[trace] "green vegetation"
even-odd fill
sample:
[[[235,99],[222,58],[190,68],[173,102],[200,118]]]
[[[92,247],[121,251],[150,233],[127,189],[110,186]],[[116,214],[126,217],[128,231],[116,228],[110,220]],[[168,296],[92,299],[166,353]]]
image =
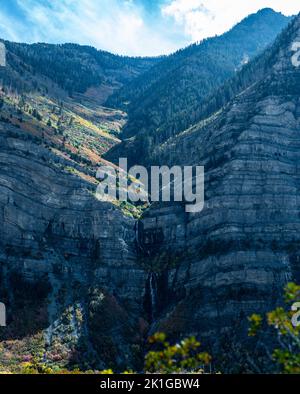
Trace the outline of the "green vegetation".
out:
[[[134,58],[118,56],[103,51],[99,51],[92,47],[73,44],[54,45],[46,44],[35,44],[29,45],[9,42],[5,42],[8,53],[8,62],[12,67],[15,75],[15,71],[24,77],[27,73],[44,76],[63,89],[71,96],[75,93],[85,93],[88,88],[98,86],[101,84],[122,84],[132,79],[149,68],[159,60],[159,58]],[[4,76],[6,84],[19,89],[36,89],[40,88],[37,81],[33,82],[31,77],[25,80],[6,73]],[[53,88],[50,84],[49,89]]]
[[[230,31],[222,36],[208,39],[198,44],[194,44],[168,57],[153,67],[147,72],[117,92],[107,100],[107,105],[122,108],[129,114],[129,120],[124,129],[123,138],[135,137],[135,141],[130,141],[129,148],[126,154],[130,158],[132,163],[136,164],[136,157],[140,158],[139,164],[149,163],[155,147],[207,117],[219,109],[243,89],[245,85],[249,86],[249,78],[256,78],[260,75],[247,73],[239,76],[235,82],[231,82],[215,94],[215,91],[219,88],[246,64],[270,44],[287,24],[290,19],[269,9],[265,9],[257,14],[248,17]],[[120,151],[118,146],[114,154],[114,150],[108,155],[108,159],[114,160],[118,155]],[[126,149],[127,145],[123,144],[120,149]]]
[[[166,340],[166,335],[163,333],[157,333],[148,339],[150,343],[156,345],[158,349],[149,352],[145,358],[145,371],[151,373],[184,373],[182,372],[191,373],[189,372],[198,373],[203,373],[205,366],[211,363],[211,356],[205,352],[199,352],[200,344],[194,336],[183,340],[179,343],[172,345]]]
[[[293,283],[289,283],[285,288],[285,302],[288,308],[279,307],[267,314],[266,318],[256,314],[252,315],[249,319],[250,323],[249,334],[251,336],[257,336],[264,327],[265,321],[272,329],[271,334],[274,338],[275,347],[272,349],[267,349],[272,355],[271,360],[274,364],[274,371],[278,370],[280,373],[295,374],[300,374],[300,326],[294,327],[292,323],[292,319],[295,312],[291,310],[291,306],[295,303],[300,301],[300,287]]]
[[[265,73],[274,63],[284,40],[290,40],[295,31],[291,28],[278,38],[274,46],[248,64],[246,63],[264,48],[287,22],[286,18],[269,10],[264,10],[259,14],[248,18],[224,36],[203,41],[162,59],[133,59],[116,56],[91,48],[71,44],[63,45],[34,44],[30,45],[7,43],[9,67],[0,70],[1,91],[0,96],[1,121],[10,135],[23,139],[33,140],[54,153],[53,163],[47,162],[47,154],[42,154],[42,159],[66,175],[79,178],[82,189],[94,195],[97,182],[95,176],[99,163],[105,163],[104,154],[118,144],[121,131],[125,125],[123,137],[133,137],[122,152],[123,157],[129,145],[128,155],[132,162],[152,160],[161,146],[185,133],[200,132],[229,101],[259,80],[263,80]],[[0,372],[33,374],[66,373],[113,373],[113,368],[100,372],[95,369],[101,365],[111,368],[121,351],[125,358],[120,369],[127,366],[127,355],[133,355],[133,369],[141,368],[144,349],[143,342],[149,326],[141,316],[139,322],[132,322],[126,308],[120,308],[117,294],[104,296],[102,290],[97,289],[86,297],[86,311],[74,303],[59,313],[63,332],[47,342],[44,335],[49,323],[49,293],[51,289],[47,281],[36,286],[26,283],[20,275],[11,275],[9,285],[19,314],[13,321],[5,335],[1,331],[0,352]],[[292,313],[280,306],[265,317],[258,315],[251,316],[249,334],[253,340],[266,327],[269,338],[263,344],[275,372],[300,373],[300,329],[293,326],[291,321]],[[210,354],[200,351],[200,344],[193,336],[171,345],[164,333],[157,333],[149,339],[151,347],[144,360],[144,371],[150,373],[205,372],[205,366],[211,363]],[[168,250],[145,257],[141,265],[149,271],[158,273],[178,266],[182,255]],[[259,250],[256,241],[230,241],[216,248],[215,241],[207,239],[197,252],[208,256],[223,248],[227,253],[236,246]],[[178,322],[183,318],[179,307],[173,314],[171,310],[162,330],[182,333]],[[128,216],[139,217],[148,204],[115,203]],[[286,289],[285,299],[288,305],[300,299],[300,287],[290,283]],[[12,248],[4,250],[6,256],[31,257],[33,250]],[[123,111],[104,108],[100,106],[115,90],[120,90],[106,102],[129,111],[129,122],[125,127],[126,115]],[[94,268],[102,269],[99,248],[97,243],[95,250]],[[283,87],[286,94],[299,91],[299,82]],[[230,348],[242,368],[237,347],[245,344]],[[201,297],[195,291],[191,299],[197,303]],[[20,155],[31,155],[30,148],[26,151],[19,151]],[[68,253],[62,253],[62,262],[69,259]],[[42,236],[35,241],[44,248]],[[121,275],[120,282],[126,281],[126,275]],[[263,85],[258,94],[265,95]],[[2,300],[11,301],[5,293]],[[130,338],[128,345],[121,338]],[[222,127],[222,118],[217,125]],[[65,289],[60,290],[59,299]]]
[[[291,305],[300,300],[300,286],[290,282],[286,287],[284,296],[287,308],[279,307],[268,313],[265,317],[255,314],[250,317],[249,337],[260,339],[260,334],[263,333],[264,346],[269,363],[274,363],[271,367],[272,372],[291,374],[300,373],[300,327],[294,327],[292,323],[293,311],[291,311]],[[87,364],[87,368],[83,368],[76,365],[68,366],[67,359],[63,359],[66,349],[57,343],[55,350],[48,354],[46,350],[43,334],[39,333],[25,340],[9,341],[3,341],[0,345],[0,373],[45,374],[113,374],[115,370],[109,369],[101,371],[92,369]],[[171,344],[164,333],[159,332],[148,338],[148,351],[145,355],[143,372],[167,374],[174,373],[206,373],[211,369],[212,357],[206,352],[200,352],[200,343],[194,337],[186,338],[175,344]],[[110,353],[117,350],[110,337],[105,335],[105,331],[109,332],[109,319],[115,319],[109,314],[103,318],[107,310],[114,308],[114,304],[110,304],[109,308],[103,304],[105,298],[101,292],[94,292],[91,299],[91,315],[89,319],[95,332],[95,338],[99,347],[107,347],[107,360],[110,360]],[[79,321],[83,319],[81,311],[77,308],[75,312]],[[71,311],[66,311],[65,318],[72,321]],[[232,351],[236,352],[235,357],[239,356],[237,349],[232,347]],[[131,370],[127,370],[122,373],[137,373]],[[253,364],[258,360],[252,360]],[[100,336],[96,334],[101,332]]]
[[[205,373],[205,367],[211,363],[211,356],[207,353],[203,352],[199,352],[200,344],[194,337],[185,339],[176,344],[172,345],[166,340],[166,335],[162,333],[155,333],[149,340],[149,344],[155,348],[146,354],[145,358],[144,373],[160,373],[164,374],[175,373]],[[76,367],[71,370],[57,366],[52,366],[44,361],[44,354],[40,338],[31,344],[36,346],[31,349],[31,354],[24,355],[20,366],[7,370],[0,368],[0,373],[8,373],[35,374],[112,374],[114,370],[110,369],[99,371],[89,370],[83,371]],[[135,373],[131,369],[123,372],[124,374]]]
[[[11,126],[11,129],[19,130],[18,138],[31,139],[52,151],[57,157],[57,163],[52,163],[60,170],[73,174],[90,184],[87,188],[95,191],[98,183],[96,176],[97,169],[103,162],[102,158],[104,153],[119,142],[118,136],[125,121],[125,114],[120,111],[107,109],[100,106],[94,101],[90,99],[82,99],[80,103],[75,100],[66,97],[62,100],[46,95],[34,93],[19,93],[11,91],[3,87],[0,93],[1,113],[0,121]],[[134,205],[126,202],[110,201],[127,215],[133,217],[140,217],[145,205]],[[67,160],[68,164],[62,165],[61,160]]]

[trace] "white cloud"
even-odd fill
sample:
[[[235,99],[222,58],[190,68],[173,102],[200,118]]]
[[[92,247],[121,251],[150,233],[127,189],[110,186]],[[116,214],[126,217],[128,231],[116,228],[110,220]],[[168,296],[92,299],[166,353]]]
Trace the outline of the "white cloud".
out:
[[[159,27],[149,23],[145,17],[143,8],[132,0],[61,0],[57,1],[17,0],[18,5],[27,18],[21,25],[15,25],[13,30],[10,26],[12,21],[0,13],[0,26],[2,31],[7,34],[5,38],[18,41],[35,42],[50,42],[55,43],[72,42],[94,46],[101,49],[120,54],[133,55],[156,55],[170,52],[177,49],[176,43],[161,32]]]
[[[221,34],[228,30],[235,24],[251,13],[257,12],[260,9],[268,7],[281,12],[287,15],[291,15],[299,13],[300,9],[300,4],[299,0],[287,0],[285,1],[279,0],[205,0],[172,0],[162,7],[162,16],[173,18],[178,25],[184,28],[186,35],[190,37],[191,41],[196,41],[219,34]]]
[[[70,42],[91,45],[97,48],[120,54],[133,55],[156,55],[169,53],[196,41],[225,32],[238,22],[251,13],[265,7],[270,7],[290,15],[300,11],[300,0],[148,0],[0,0],[1,5],[6,3],[6,7],[0,7],[0,37],[9,40],[27,42],[40,42],[59,43]]]

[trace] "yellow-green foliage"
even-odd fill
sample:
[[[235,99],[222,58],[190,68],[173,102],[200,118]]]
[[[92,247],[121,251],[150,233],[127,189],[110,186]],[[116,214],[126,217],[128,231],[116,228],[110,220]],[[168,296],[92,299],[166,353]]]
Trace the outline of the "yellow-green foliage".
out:
[[[274,350],[272,355],[274,362],[279,364],[283,373],[292,373],[290,374],[300,373],[300,327],[294,327],[292,323],[292,318],[294,313],[291,309],[291,305],[300,301],[300,286],[290,282],[285,288],[285,301],[288,307],[288,308],[279,307],[267,314],[266,319],[268,325],[274,329],[277,336],[279,347]],[[262,316],[254,314],[249,319],[250,323],[249,334],[251,336],[257,335],[262,328],[263,322],[264,320]]]
[[[249,336],[256,336],[257,333],[259,329],[261,329],[262,324],[263,320],[262,316],[261,316],[257,314],[254,314],[248,319],[250,323],[249,334]]]
[[[183,340],[179,343],[172,345],[167,341],[165,333],[157,333],[149,338],[149,343],[158,349],[149,352],[145,357],[145,365],[144,372],[149,373],[161,373],[165,374],[170,373],[186,372],[203,373],[203,367],[211,362],[211,356],[207,353],[199,352],[200,344],[194,337],[188,338]],[[43,360],[42,354],[36,353],[30,361],[22,363],[18,372],[22,374],[114,374],[113,370],[109,369],[101,371],[80,371],[79,369],[69,370],[55,366],[47,365]],[[130,370],[122,372],[124,374],[135,374],[136,372]]]
[[[182,340],[179,344],[171,345],[166,339],[166,335],[163,333],[158,333],[149,338],[149,342],[159,347],[158,350],[151,351],[146,355],[145,362],[145,371],[152,373],[198,372],[198,373],[203,371],[203,367],[211,362],[211,356],[207,353],[199,353],[200,343],[193,337]]]

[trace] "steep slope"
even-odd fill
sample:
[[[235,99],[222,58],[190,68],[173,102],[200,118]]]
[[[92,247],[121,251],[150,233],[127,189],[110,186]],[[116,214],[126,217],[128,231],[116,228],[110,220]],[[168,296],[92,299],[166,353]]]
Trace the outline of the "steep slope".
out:
[[[0,369],[19,370],[21,363],[39,357],[51,366],[79,366],[84,369],[113,367],[121,371],[127,368],[139,369],[145,336],[150,332],[162,330],[175,337],[195,334],[210,347],[217,361],[224,337],[232,353],[236,342],[249,349],[245,343],[247,315],[267,310],[280,300],[281,287],[290,279],[300,280],[298,174],[300,137],[300,70],[292,65],[292,43],[300,40],[300,21],[299,17],[262,56],[250,64],[224,87],[221,102],[208,105],[207,114],[224,104],[223,99],[240,93],[220,111],[162,144],[155,146],[155,161],[165,164],[206,165],[206,202],[204,211],[198,214],[186,214],[182,204],[152,205],[140,222],[111,204],[95,200],[95,170],[104,152],[114,144],[125,118],[123,113],[104,109],[85,93],[74,93],[69,97],[66,85],[52,75],[44,75],[20,55],[9,51],[7,70],[1,70],[0,171],[0,300],[7,305],[8,326],[0,329]]]
[[[85,73],[89,73],[91,59],[86,57],[85,50],[89,50],[102,59],[103,53],[94,49],[72,45],[65,45],[59,46],[42,44],[32,45],[16,44],[7,42],[7,67],[0,67],[0,122],[13,126],[23,132],[27,139],[34,137],[36,143],[41,144],[58,156],[69,160],[68,171],[76,174],[82,178],[91,180],[96,183],[95,177],[99,164],[107,163],[103,158],[104,154],[116,144],[120,142],[119,137],[120,132],[126,121],[127,117],[124,112],[107,108],[100,105],[102,100],[99,94],[106,94],[102,85],[91,88],[84,93],[75,93],[71,95],[67,88],[68,83],[73,83],[76,89],[73,71],[80,77],[84,78]],[[123,58],[104,53],[106,57],[111,57],[119,62],[120,74],[128,74],[127,62],[151,62],[151,59],[125,59],[122,70]],[[128,208],[134,215],[139,213],[134,206],[128,204],[122,207],[129,213]],[[66,64],[55,64],[60,53]],[[48,62],[52,67],[41,67]],[[70,65],[70,73],[66,72]]]
[[[139,152],[139,157],[151,157],[153,147],[199,121],[199,106],[211,93],[221,85],[246,63],[273,42],[276,37],[288,23],[290,19],[270,9],[265,9],[248,17],[227,33],[221,36],[205,40],[199,44],[195,44],[168,57],[112,96],[107,101],[107,105],[124,108],[129,114],[129,120],[123,131],[123,139],[135,137],[112,150],[106,157],[110,160],[116,160],[124,151],[134,162],[135,154],[130,152]]]
[[[8,62],[14,73],[6,76],[5,82],[10,83],[12,87],[32,89],[30,82],[31,78],[25,79],[26,74],[31,75],[39,74],[49,79],[71,95],[78,93],[82,94],[87,93],[97,97],[99,104],[103,103],[113,92],[134,79],[148,70],[155,64],[161,60],[159,57],[155,58],[133,58],[114,55],[107,52],[97,50],[92,47],[73,44],[52,45],[48,44],[24,44],[2,41],[6,44]],[[16,73],[21,74],[21,78],[16,77]]]
[[[52,64],[49,69],[42,69],[43,61],[56,62],[55,53],[57,47],[46,46],[51,53],[47,56],[37,48],[7,43],[8,50],[7,67],[0,70],[0,301],[5,303],[7,310],[7,327],[0,329],[0,370],[19,372],[24,362],[39,359],[53,366],[103,369],[112,366],[121,370],[130,367],[138,369],[147,322],[143,320],[144,312],[140,301],[144,296],[147,274],[137,264],[135,246],[135,206],[122,206],[122,210],[112,204],[99,202],[95,196],[97,184],[96,171],[102,160],[102,155],[118,141],[118,134],[127,117],[123,112],[100,107],[98,98],[88,92],[69,95],[68,86],[76,76],[70,72],[68,79],[64,73],[70,64]],[[79,76],[84,76],[85,70],[77,69],[78,59],[69,53],[70,59]],[[41,59],[37,60],[31,48],[40,53]],[[120,73],[128,74],[127,65]]]
[[[159,158],[162,163],[172,165],[205,165],[205,206],[203,212],[196,214],[186,214],[182,205],[153,206],[145,215],[142,221],[140,234],[143,254],[152,267],[156,267],[157,293],[156,319],[151,330],[167,331],[175,337],[184,333],[195,334],[204,339],[219,356],[224,344],[223,353],[230,357],[239,343],[244,352],[244,370],[250,369],[249,357],[256,358],[255,347],[247,354],[247,317],[254,312],[265,312],[280,302],[281,290],[288,280],[300,281],[299,248],[300,221],[299,212],[300,114],[300,67],[292,65],[293,43],[300,42],[300,15],[278,39],[273,48],[262,56],[267,66],[263,74],[260,67],[256,71],[257,81],[246,89],[217,114],[166,142],[160,149]],[[240,372],[232,362],[232,370]]]
[[[136,262],[135,245],[135,221],[110,204],[97,201],[95,197],[96,186],[92,180],[82,178],[75,173],[70,174],[67,168],[74,168],[72,161],[56,155],[11,125],[0,125],[0,298],[7,306],[7,328],[0,328],[1,348],[0,367],[17,367],[36,354],[44,354],[44,360],[55,366],[79,365],[83,368],[107,368],[110,364],[117,368],[137,367],[136,363],[144,333],[142,324],[143,310],[140,300],[143,299],[146,275]],[[84,168],[77,167],[78,173],[85,172]]]

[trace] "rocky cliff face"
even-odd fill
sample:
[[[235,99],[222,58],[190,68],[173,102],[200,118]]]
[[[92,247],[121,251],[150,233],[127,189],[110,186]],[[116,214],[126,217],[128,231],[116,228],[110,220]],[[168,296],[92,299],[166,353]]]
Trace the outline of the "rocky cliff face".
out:
[[[273,49],[268,68],[263,78],[247,89],[204,125],[200,124],[183,133],[157,149],[157,156],[162,163],[173,165],[205,165],[205,209],[199,214],[186,214],[183,206],[155,206],[146,213],[142,221],[145,254],[157,251],[154,260],[162,262],[164,268],[160,278],[165,278],[161,308],[152,330],[164,330],[176,336],[183,334],[195,334],[209,341],[213,346],[229,333],[237,333],[239,339],[246,338],[246,317],[255,312],[264,312],[280,302],[281,290],[286,282],[291,280],[300,281],[299,231],[300,227],[299,213],[300,203],[299,197],[300,97],[300,68],[292,65],[293,43],[300,41],[300,18],[298,18],[278,40]]]
[[[7,304],[8,326],[1,330],[1,362],[9,365],[13,346],[19,363],[30,351],[32,338],[37,341],[44,360],[61,365],[78,365],[88,368],[139,368],[139,359],[143,351],[143,341],[148,332],[162,330],[176,338],[193,334],[204,340],[214,354],[220,354],[223,344],[230,347],[234,341],[245,343],[247,318],[252,312],[264,312],[280,302],[281,291],[285,283],[292,279],[300,282],[300,255],[298,246],[300,239],[299,193],[300,101],[300,68],[292,64],[292,43],[300,41],[300,17],[284,33],[267,53],[264,73],[258,72],[260,78],[215,115],[156,148],[156,158],[160,163],[174,165],[205,165],[205,207],[201,213],[187,214],[183,204],[153,205],[138,223],[110,204],[97,201],[94,195],[95,185],[89,178],[76,176],[81,166],[48,149],[11,124],[0,123],[0,301]],[[71,165],[73,174],[66,171]]]
[[[20,339],[30,335],[34,336],[44,330],[43,338],[45,357],[67,357],[73,363],[79,362],[78,357],[89,363],[93,359],[95,367],[105,368],[112,359],[116,365],[133,366],[132,347],[139,345],[143,332],[141,317],[143,313],[141,302],[144,295],[145,272],[137,266],[135,251],[135,222],[110,204],[98,202],[93,195],[95,186],[63,171],[69,162],[56,156],[43,147],[28,140],[10,126],[0,127],[0,221],[0,249],[1,301],[6,303],[8,315],[7,328],[1,329],[2,339]]]

